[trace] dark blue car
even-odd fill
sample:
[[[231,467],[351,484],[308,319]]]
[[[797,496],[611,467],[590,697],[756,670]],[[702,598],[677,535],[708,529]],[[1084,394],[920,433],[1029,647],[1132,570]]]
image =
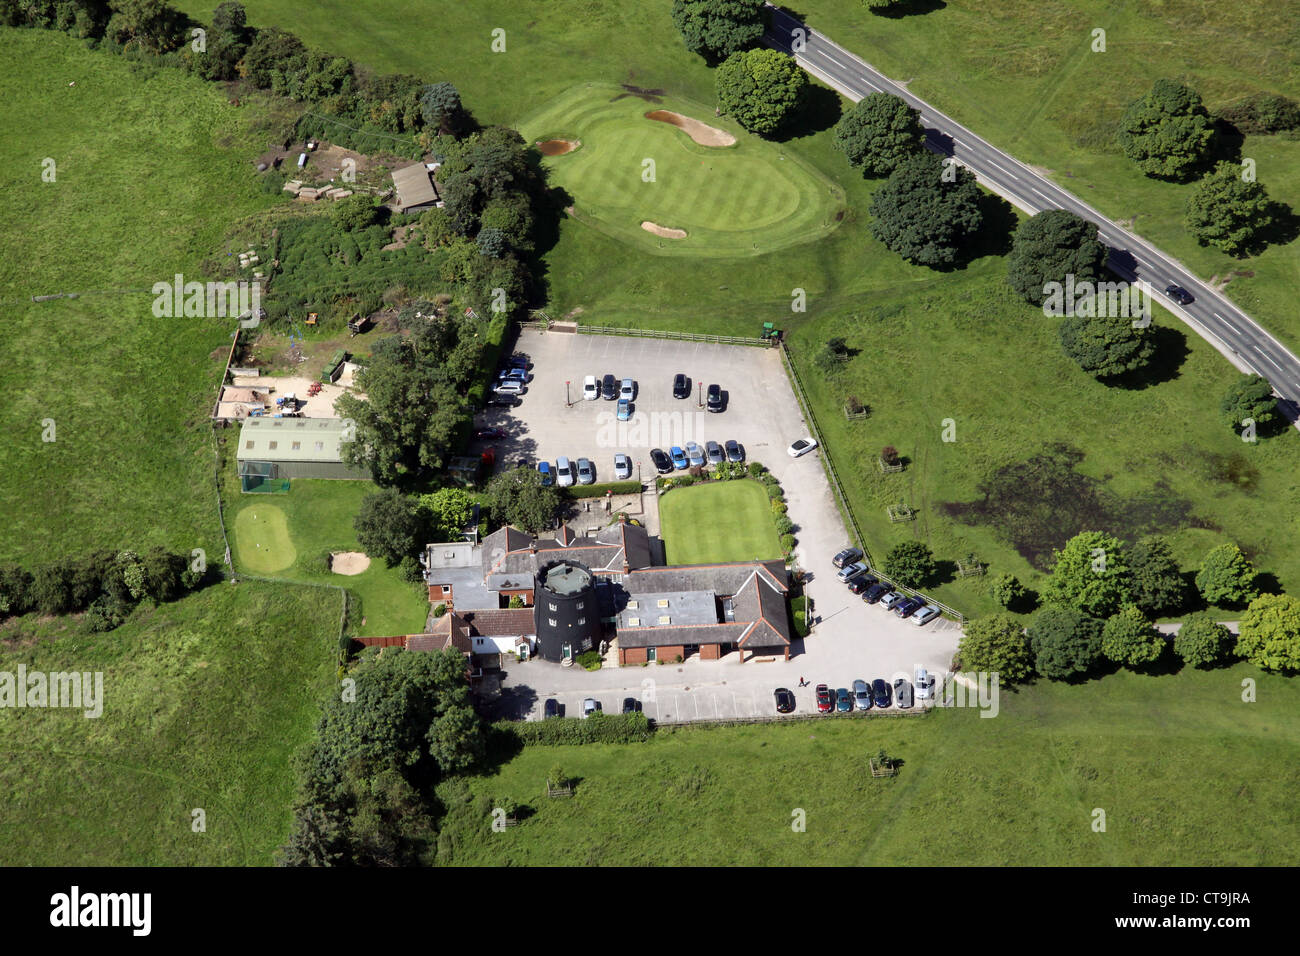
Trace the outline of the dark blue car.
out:
[[[878,708],[886,708],[891,705],[892,693],[891,685],[883,679],[878,678],[873,681],[871,686],[873,702],[874,706]]]
[[[917,611],[924,607],[926,603],[924,599],[913,595],[894,607],[894,611],[902,618],[908,618]]]

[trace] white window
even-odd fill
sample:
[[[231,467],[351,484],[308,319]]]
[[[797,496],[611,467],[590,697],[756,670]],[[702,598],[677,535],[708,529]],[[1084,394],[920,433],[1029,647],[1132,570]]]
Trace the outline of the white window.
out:
[[[557,621],[553,618],[548,618],[548,624],[552,627],[557,626]]]
[[[577,622],[578,625],[584,625],[586,621],[586,617],[580,617]]]
[[[550,611],[554,612],[558,610],[557,605],[551,602],[548,606]]]

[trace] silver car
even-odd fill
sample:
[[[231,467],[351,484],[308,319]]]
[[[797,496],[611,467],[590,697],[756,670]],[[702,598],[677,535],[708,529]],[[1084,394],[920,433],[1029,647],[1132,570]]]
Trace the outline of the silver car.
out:
[[[871,710],[872,702],[871,692],[868,684],[863,679],[858,679],[853,682],[852,692],[856,710],[861,711]]]
[[[560,488],[573,486],[575,481],[574,474],[570,461],[565,457],[561,456],[556,459],[556,483]]]
[[[709,464],[720,464],[726,459],[721,445],[715,441],[708,441],[706,444],[706,453]]]
[[[619,399],[623,400],[632,401],[634,397],[635,389],[635,383],[633,379],[629,378],[624,378],[621,383]]]
[[[914,625],[921,626],[940,616],[941,612],[940,608],[933,604],[929,604],[913,615],[911,620]]]
[[[616,480],[623,480],[630,479],[632,474],[632,463],[630,458],[625,454],[620,453],[614,455],[614,472]]]
[[[584,458],[579,458],[577,461],[576,473],[578,483],[583,485],[595,483],[595,470],[591,460]]]

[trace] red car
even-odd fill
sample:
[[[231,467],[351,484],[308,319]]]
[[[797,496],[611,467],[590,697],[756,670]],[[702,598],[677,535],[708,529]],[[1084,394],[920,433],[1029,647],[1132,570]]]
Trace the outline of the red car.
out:
[[[817,708],[820,713],[830,713],[835,707],[833,695],[826,684],[818,684],[815,689],[816,694]]]

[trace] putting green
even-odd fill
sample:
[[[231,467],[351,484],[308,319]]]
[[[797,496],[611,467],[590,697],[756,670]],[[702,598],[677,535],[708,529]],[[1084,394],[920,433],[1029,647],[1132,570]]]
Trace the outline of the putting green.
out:
[[[294,564],[297,554],[288,529],[286,515],[278,506],[260,503],[246,505],[237,515],[234,524],[235,541],[234,546],[238,566],[254,573],[270,573],[283,570]]]
[[[595,84],[569,90],[520,126],[523,134],[532,144],[556,139],[581,140],[581,148],[566,154],[544,158],[552,184],[565,188],[573,197],[573,217],[605,233],[662,255],[747,256],[813,240],[834,229],[845,200],[840,186],[774,144],[755,136],[698,104],[661,97],[653,103],[615,86]],[[686,132],[669,123],[646,118],[646,112],[668,109],[734,134],[738,142],[734,146],[712,147],[696,144]],[[667,238],[645,230],[643,222],[686,233],[684,238]]]

